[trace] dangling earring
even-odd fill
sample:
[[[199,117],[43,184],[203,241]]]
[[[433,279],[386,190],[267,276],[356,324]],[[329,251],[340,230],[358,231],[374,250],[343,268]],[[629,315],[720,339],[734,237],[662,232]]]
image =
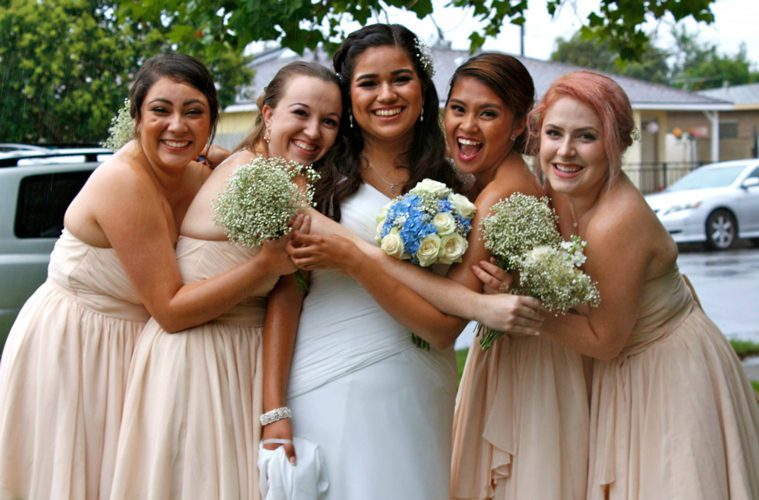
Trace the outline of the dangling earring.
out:
[[[422,106],[419,120],[421,122],[425,121],[424,120],[424,109]]]
[[[266,126],[264,137],[263,135],[263,140],[268,144],[269,144],[271,140],[271,136],[270,129],[267,127]]]
[[[349,111],[348,110],[349,122],[349,128],[354,128],[353,116],[351,112]]]

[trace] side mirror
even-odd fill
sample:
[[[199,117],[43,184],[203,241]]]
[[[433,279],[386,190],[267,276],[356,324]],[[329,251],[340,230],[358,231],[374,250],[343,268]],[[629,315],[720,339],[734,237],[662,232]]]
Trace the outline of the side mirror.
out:
[[[748,189],[754,187],[759,186],[759,177],[751,177],[746,179],[741,183],[740,187],[743,189]]]

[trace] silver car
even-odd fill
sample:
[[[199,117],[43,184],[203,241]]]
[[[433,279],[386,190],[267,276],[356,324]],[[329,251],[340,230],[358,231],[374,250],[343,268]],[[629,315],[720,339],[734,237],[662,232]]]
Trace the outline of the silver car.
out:
[[[51,250],[63,227],[63,215],[68,205],[97,165],[113,153],[101,148],[84,148],[80,149],[63,149],[39,151],[31,149],[0,153],[0,353],[9,330],[23,303],[47,277],[47,267]]]
[[[738,238],[747,238],[759,244],[759,159],[748,159],[705,165],[688,174],[660,193],[647,195],[645,199],[677,243],[704,242],[709,248],[723,250],[732,247]]]

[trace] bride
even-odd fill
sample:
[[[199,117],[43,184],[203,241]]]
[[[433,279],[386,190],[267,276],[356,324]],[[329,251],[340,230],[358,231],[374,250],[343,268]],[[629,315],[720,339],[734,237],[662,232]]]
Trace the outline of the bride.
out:
[[[269,300],[264,335],[278,338],[279,374],[267,386],[276,396],[276,406],[286,401],[292,411],[292,422],[286,418],[264,428],[264,438],[286,439],[294,435],[316,443],[323,451],[329,483],[327,499],[439,499],[448,497],[451,444],[450,438],[456,385],[456,367],[452,345],[465,321],[445,314],[383,272],[363,280],[332,270],[315,270],[311,275],[311,284],[299,317],[292,312],[299,299],[297,291],[275,290]],[[347,126],[333,168],[325,168],[316,191],[320,209],[365,240],[374,241],[377,214],[391,198],[408,190],[423,178],[437,179],[459,189],[451,167],[445,162],[443,135],[438,123],[438,98],[431,79],[431,65],[420,49],[416,36],[403,26],[375,24],[351,33],[332,59],[349,100]],[[411,340],[411,331],[430,342],[431,350],[417,348]],[[297,339],[291,356],[289,349],[297,326]]]

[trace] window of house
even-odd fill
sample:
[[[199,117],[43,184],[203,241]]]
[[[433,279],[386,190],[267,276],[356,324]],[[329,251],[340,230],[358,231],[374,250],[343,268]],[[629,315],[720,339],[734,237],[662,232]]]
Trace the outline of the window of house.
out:
[[[738,121],[719,121],[719,139],[734,139],[738,137]]]
[[[21,238],[58,238],[63,228],[63,217],[66,209],[88,178],[92,171],[82,171],[34,175],[23,178],[20,183],[14,230],[16,237]]]

